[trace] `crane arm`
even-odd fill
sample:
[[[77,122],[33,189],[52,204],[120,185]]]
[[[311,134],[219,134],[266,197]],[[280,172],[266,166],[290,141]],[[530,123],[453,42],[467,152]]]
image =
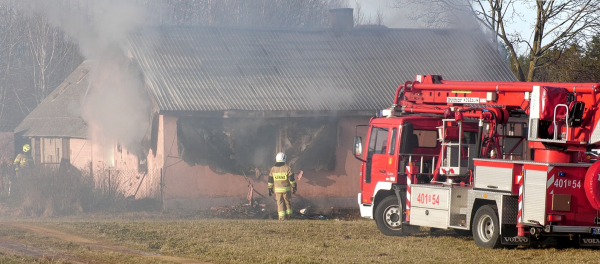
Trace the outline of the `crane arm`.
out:
[[[409,81],[398,87],[391,111],[406,114],[410,113],[435,114],[450,118],[457,112],[461,112],[461,117],[477,118],[500,124],[506,123],[509,117],[516,116],[526,116],[531,119],[550,123],[548,129],[551,135],[554,125],[568,123],[566,126],[571,128],[568,138],[579,142],[600,143],[600,128],[596,131],[600,116],[596,114],[599,102],[598,95],[600,88],[600,83],[563,83],[541,82],[497,82],[444,80],[440,75],[417,75],[414,81]],[[590,142],[592,134],[597,135],[599,142]]]

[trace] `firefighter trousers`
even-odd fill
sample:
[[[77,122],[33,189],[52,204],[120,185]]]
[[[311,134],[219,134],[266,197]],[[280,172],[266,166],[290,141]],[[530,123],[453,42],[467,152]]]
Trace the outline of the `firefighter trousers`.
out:
[[[293,212],[291,204],[291,192],[286,192],[282,193],[275,193],[275,197],[277,202],[278,212],[278,216],[279,220],[291,219],[291,216]]]

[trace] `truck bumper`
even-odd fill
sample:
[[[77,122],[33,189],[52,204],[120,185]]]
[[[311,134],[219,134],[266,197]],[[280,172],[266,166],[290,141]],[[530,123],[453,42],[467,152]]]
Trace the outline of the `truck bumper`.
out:
[[[358,203],[360,210],[361,217],[371,219],[373,219],[373,208],[371,204],[363,204],[362,201],[362,193],[358,193]]]
[[[547,233],[568,233],[572,234],[576,233],[583,234],[592,234],[592,230],[595,229],[600,229],[600,227],[582,226],[560,226],[546,225],[543,230]]]

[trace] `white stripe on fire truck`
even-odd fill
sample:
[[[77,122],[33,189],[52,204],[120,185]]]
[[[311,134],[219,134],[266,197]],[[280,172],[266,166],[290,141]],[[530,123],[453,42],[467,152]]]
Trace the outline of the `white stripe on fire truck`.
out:
[[[521,223],[522,213],[522,207],[523,189],[523,176],[519,175],[518,178],[519,189],[518,206],[518,222],[516,223]]]
[[[410,204],[411,198],[411,189],[410,184],[411,186],[411,181],[410,177],[407,177],[407,192],[406,205],[406,209],[410,209],[410,208],[411,202]]]
[[[548,178],[547,185],[547,190],[551,188],[549,187],[552,187],[554,182],[554,176],[553,174],[549,180]],[[550,194],[553,194],[553,188],[550,192]]]

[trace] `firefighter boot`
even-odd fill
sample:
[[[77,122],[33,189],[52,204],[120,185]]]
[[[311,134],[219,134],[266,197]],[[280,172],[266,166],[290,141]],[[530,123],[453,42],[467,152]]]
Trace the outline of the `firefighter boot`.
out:
[[[286,216],[285,211],[278,211],[278,219],[281,221],[286,220]]]

